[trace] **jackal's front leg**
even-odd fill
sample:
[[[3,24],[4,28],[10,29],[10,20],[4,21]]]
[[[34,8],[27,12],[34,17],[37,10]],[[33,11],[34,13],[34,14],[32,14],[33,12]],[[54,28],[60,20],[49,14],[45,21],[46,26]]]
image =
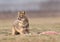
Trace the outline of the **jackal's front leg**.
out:
[[[15,28],[13,26],[12,31],[12,35],[15,35]]]

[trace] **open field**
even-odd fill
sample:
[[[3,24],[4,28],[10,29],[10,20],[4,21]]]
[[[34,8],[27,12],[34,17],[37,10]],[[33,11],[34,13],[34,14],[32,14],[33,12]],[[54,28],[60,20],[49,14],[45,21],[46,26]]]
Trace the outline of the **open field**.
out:
[[[39,35],[35,34],[37,35],[18,35],[12,36],[11,33],[12,24],[15,19],[0,19],[0,42],[60,42],[60,35],[56,34],[58,35],[42,35],[44,34]],[[29,18],[30,26],[30,32],[33,33],[41,32],[48,31],[53,31],[60,32],[60,17],[47,17],[43,18],[45,17],[41,17],[39,18]]]
[[[10,13],[12,12],[0,12],[0,42],[60,42],[60,35],[59,34],[55,35],[48,35],[44,34],[43,36],[43,34],[37,35],[39,34],[27,35],[18,35],[12,36],[11,33],[12,24],[16,18],[17,16],[17,12],[13,13],[15,12]],[[26,14],[29,18],[30,28],[29,28],[31,33],[43,32],[48,31],[53,31],[60,32],[60,12],[34,12],[32,13],[30,12]]]

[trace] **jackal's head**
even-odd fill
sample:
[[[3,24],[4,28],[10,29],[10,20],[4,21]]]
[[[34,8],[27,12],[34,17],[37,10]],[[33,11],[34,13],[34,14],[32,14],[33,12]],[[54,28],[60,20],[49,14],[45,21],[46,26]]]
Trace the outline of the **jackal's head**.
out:
[[[18,18],[21,18],[25,16],[25,11],[19,11],[18,14]]]

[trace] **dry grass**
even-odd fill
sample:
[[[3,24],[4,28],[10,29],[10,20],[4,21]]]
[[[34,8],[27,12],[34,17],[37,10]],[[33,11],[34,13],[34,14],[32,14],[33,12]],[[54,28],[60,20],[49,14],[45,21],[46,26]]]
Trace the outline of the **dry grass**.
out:
[[[44,34],[38,35],[18,35],[12,36],[11,34],[11,30],[12,24],[14,20],[15,19],[9,19],[1,20],[0,18],[0,42],[60,42],[60,35],[42,35]],[[41,32],[46,31],[53,31],[60,32],[60,17],[51,17],[47,18],[29,18],[30,22],[30,32],[33,33]]]

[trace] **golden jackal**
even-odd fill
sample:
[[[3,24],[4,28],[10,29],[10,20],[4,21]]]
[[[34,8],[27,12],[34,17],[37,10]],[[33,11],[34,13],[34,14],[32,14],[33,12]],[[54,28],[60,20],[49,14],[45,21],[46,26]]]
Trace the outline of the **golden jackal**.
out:
[[[25,11],[19,11],[18,14],[17,20],[13,23],[12,34],[12,35],[19,34],[24,34],[29,33],[29,23],[28,19],[25,15]]]

